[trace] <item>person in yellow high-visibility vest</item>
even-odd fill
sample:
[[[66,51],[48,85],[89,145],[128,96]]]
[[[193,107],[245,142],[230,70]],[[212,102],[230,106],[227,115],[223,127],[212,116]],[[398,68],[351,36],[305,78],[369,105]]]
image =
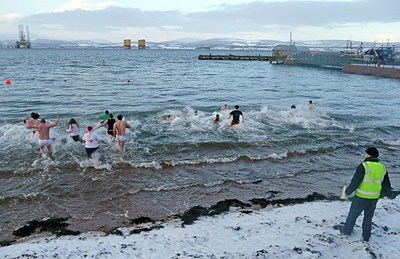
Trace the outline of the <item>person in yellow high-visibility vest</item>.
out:
[[[342,234],[347,235],[351,234],[358,216],[363,212],[364,216],[362,226],[362,236],[364,241],[368,242],[371,236],[372,220],[378,199],[384,195],[391,196],[391,185],[386,168],[378,159],[379,151],[374,147],[370,147],[365,150],[365,160],[358,166],[349,186],[345,189],[345,195],[349,195],[355,192],[355,196],[352,200],[352,202],[346,221],[345,225],[340,227],[339,229]]]

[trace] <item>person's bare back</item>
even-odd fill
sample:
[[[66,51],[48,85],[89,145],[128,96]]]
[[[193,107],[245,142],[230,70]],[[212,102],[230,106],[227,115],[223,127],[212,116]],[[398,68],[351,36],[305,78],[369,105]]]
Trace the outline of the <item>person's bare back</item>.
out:
[[[43,157],[44,153],[44,146],[47,146],[49,156],[53,155],[52,154],[51,144],[50,137],[50,128],[57,126],[59,122],[60,116],[58,113],[56,116],[56,122],[52,123],[46,123],[45,119],[41,119],[40,123],[38,125],[30,123],[29,127],[33,129],[36,129],[38,133],[38,138],[40,150],[40,152]]]
[[[50,129],[49,124],[46,124],[45,121],[43,122],[41,122],[37,128],[38,134],[39,139],[43,140],[47,140],[50,139],[50,132],[49,134]]]
[[[114,137],[119,136],[125,136],[126,132],[126,128],[130,128],[130,126],[126,121],[122,121],[122,115],[118,115],[118,119],[115,123],[113,127],[114,127]]]
[[[114,123],[113,130],[113,137],[117,139],[119,143],[120,153],[123,154],[124,150],[125,143],[127,139],[125,135],[126,133],[126,128],[130,128],[131,127],[127,122],[122,120],[123,116],[122,115],[118,115],[117,120],[118,118],[117,122]]]

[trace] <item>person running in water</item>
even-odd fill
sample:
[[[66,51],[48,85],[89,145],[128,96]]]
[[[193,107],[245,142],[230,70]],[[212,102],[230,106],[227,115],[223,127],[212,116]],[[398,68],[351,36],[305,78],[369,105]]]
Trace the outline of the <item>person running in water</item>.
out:
[[[77,122],[74,118],[71,118],[67,124],[68,127],[66,131],[70,133],[70,137],[76,142],[77,142],[81,141],[79,131],[79,126]]]
[[[240,116],[242,116],[242,123],[244,123],[244,116],[242,112],[242,111],[239,110],[239,105],[235,105],[235,110],[231,111],[229,116],[228,119],[232,117],[233,116],[231,124],[231,126],[236,125],[238,125],[240,122]]]
[[[98,142],[100,139],[98,135],[93,130],[93,128],[90,124],[87,128],[87,133],[84,134],[83,139],[85,142],[85,148],[87,155],[88,158],[91,159],[94,152],[98,150],[99,146]]]
[[[112,137],[114,134],[113,127],[116,121],[113,117],[113,115],[111,112],[109,115],[109,118],[97,127],[93,130],[95,130],[106,125],[107,125],[107,134],[111,135]]]
[[[217,113],[214,119],[214,122],[217,123],[221,122],[220,121],[220,115],[218,114]]]
[[[52,123],[46,123],[46,120],[42,118],[38,126],[30,122],[29,123],[29,127],[33,129],[36,129],[38,133],[38,140],[40,151],[41,156],[43,157],[45,156],[45,152],[44,147],[47,147],[48,154],[51,158],[52,154],[52,150],[50,136],[50,128],[52,128],[58,125],[59,124],[60,116],[58,113],[56,116],[56,122]]]
[[[32,112],[31,114],[31,118],[27,117],[23,120],[23,121],[26,126],[27,127],[32,129],[32,134],[35,135],[36,133],[36,129],[34,129],[29,125],[34,125],[38,126],[40,122],[39,119],[40,115],[36,112]]]
[[[123,118],[124,117],[120,114],[117,118],[118,119],[116,123],[115,123],[113,127],[114,137],[118,140],[119,144],[120,151],[121,155],[123,154],[124,150],[125,143],[127,139],[126,136],[126,128],[130,128],[131,127],[127,122],[122,120]]]
[[[309,100],[309,110],[310,112],[314,112],[315,108],[315,106],[312,100]]]

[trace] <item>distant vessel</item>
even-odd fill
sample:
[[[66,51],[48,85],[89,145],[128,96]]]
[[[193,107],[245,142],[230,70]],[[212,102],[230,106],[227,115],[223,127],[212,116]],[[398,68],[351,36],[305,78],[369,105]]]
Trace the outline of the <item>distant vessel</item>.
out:
[[[30,36],[29,27],[30,26],[26,25],[26,35],[24,29],[24,24],[23,26],[22,24],[18,26],[19,34],[19,40],[16,41],[16,43],[15,47],[18,48],[29,48],[31,47],[30,40]]]
[[[211,48],[212,47],[204,46],[198,46],[200,47],[196,47],[195,49],[200,50],[210,50]]]

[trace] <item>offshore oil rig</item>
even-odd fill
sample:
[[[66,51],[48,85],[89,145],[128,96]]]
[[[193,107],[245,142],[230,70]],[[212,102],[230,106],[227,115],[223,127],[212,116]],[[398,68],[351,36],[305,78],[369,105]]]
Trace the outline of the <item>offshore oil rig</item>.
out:
[[[30,40],[30,36],[29,27],[30,26],[26,25],[26,35],[24,29],[24,25],[22,24],[18,26],[19,34],[19,40],[16,41],[15,47],[18,48],[29,48],[31,47]]]

